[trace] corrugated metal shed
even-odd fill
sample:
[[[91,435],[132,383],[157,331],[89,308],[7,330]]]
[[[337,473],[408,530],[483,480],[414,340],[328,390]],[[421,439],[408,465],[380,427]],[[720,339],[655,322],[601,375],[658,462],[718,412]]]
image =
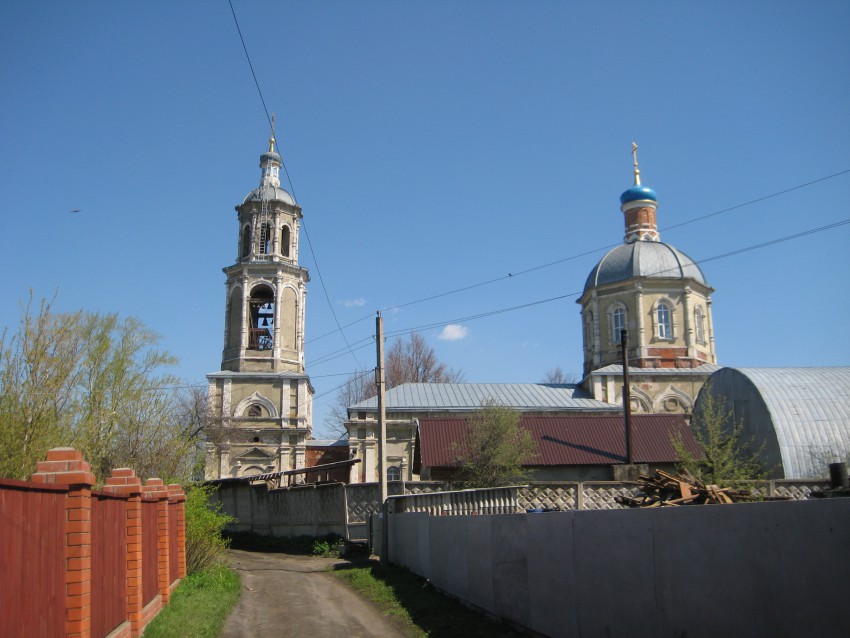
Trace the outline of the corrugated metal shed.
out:
[[[759,444],[772,428],[786,478],[804,478],[824,475],[826,463],[846,460],[850,452],[850,367],[822,367],[818,368],[724,368],[713,375],[709,381],[712,393],[720,396],[731,402],[737,417],[743,420],[745,433],[757,436]],[[771,423],[762,423],[765,411]],[[767,440],[768,452],[775,442]]]
[[[564,415],[560,416],[521,416],[520,425],[530,431],[537,445],[537,458],[528,466],[608,465],[625,463],[624,421],[621,415],[609,416]],[[679,436],[688,449],[696,455],[701,455],[700,448],[681,415],[632,415],[633,461],[639,463],[669,463],[679,461],[671,441]],[[453,467],[464,448],[468,419],[459,417],[445,418],[429,418],[419,418],[419,436],[422,467]]]
[[[620,411],[619,406],[594,399],[577,384],[497,383],[491,384],[451,383],[407,383],[386,391],[386,411],[437,412],[469,411],[476,410],[489,401],[521,411]],[[373,411],[377,409],[377,397],[367,400],[349,407],[349,411]]]

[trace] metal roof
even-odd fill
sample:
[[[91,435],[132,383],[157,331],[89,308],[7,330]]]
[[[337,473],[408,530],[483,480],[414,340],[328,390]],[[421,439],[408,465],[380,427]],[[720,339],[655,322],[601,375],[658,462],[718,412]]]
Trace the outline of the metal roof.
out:
[[[721,369],[722,366],[709,363],[705,363],[695,368],[647,368],[629,367],[629,373],[644,376],[704,376],[709,375]],[[611,364],[592,371],[590,376],[606,376],[622,374],[622,365],[616,364]]]
[[[769,412],[779,446],[786,477],[809,477],[818,475],[824,462],[844,461],[850,453],[850,367],[820,367],[816,368],[724,368],[715,375],[731,376],[742,375],[754,386]]]
[[[639,277],[670,279],[691,279],[703,285],[708,285],[700,268],[690,257],[666,243],[655,241],[636,241],[621,245],[611,250],[603,256],[587,278],[584,291],[595,287]]]
[[[388,390],[385,396],[386,411],[434,412],[473,411],[489,401],[521,411],[620,411],[619,406],[594,399],[583,389],[575,384],[498,383],[492,384],[452,383],[406,383]],[[377,411],[377,396],[348,407],[352,411]]]
[[[531,432],[537,447],[537,457],[527,466],[606,465],[625,463],[624,419],[619,415],[563,415],[559,416],[521,416],[520,425]],[[632,415],[632,443],[633,461],[639,463],[668,463],[678,461],[678,457],[670,440],[680,436],[683,442],[692,453],[698,456],[702,454],[682,415]],[[422,467],[450,467],[456,465],[458,457],[463,453],[467,429],[467,419],[462,417],[440,418],[419,418],[419,436]]]

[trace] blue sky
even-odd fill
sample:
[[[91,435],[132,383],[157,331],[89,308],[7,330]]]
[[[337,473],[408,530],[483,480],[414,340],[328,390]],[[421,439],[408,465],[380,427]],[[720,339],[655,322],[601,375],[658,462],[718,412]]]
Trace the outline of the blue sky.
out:
[[[301,261],[311,272],[307,311],[307,366],[316,389],[315,426],[319,432],[332,391],[355,368],[375,365],[373,345],[328,360],[325,356],[344,348],[317,273],[316,261],[338,320],[352,344],[370,338],[374,312],[496,278],[496,283],[385,312],[387,332],[407,330],[582,291],[585,278],[606,247],[623,241],[618,195],[631,184],[630,143],[637,140],[643,182],[658,191],[661,237],[697,261],[849,218],[850,173],[670,230],[675,225],[850,169],[850,6],[847,2],[697,3],[665,2],[233,2],[269,110],[277,113],[278,140],[315,254],[301,236]],[[268,138],[268,125],[226,0],[205,2],[7,2],[0,5],[0,184],[4,206],[0,236],[0,325],[15,327],[21,299],[58,295],[58,307],[136,315],[163,336],[162,345],[182,360],[177,373],[192,384],[220,367],[224,308],[224,267],[235,259],[237,235],[234,207],[259,181],[258,158]],[[702,265],[715,292],[713,309],[719,362],[731,366],[846,365],[850,226],[845,226]],[[440,339],[442,327],[422,330],[441,358],[473,382],[540,381],[547,369],[581,370],[581,331],[575,293],[565,299],[475,320],[455,320],[454,339]],[[501,277],[597,249],[590,254],[508,279]]]

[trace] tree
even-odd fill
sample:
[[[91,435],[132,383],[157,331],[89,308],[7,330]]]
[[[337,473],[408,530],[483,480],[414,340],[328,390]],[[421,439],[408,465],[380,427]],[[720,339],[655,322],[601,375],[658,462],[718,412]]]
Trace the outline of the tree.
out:
[[[443,363],[439,361],[434,350],[419,333],[411,333],[406,341],[400,336],[396,338],[386,355],[385,366],[387,389],[407,383],[457,383],[463,380],[463,371],[450,369]],[[351,375],[344,385],[340,387],[325,421],[326,428],[330,431],[341,435],[345,433],[344,423],[348,418],[347,407],[376,396],[377,389],[374,371],[362,369]]]
[[[574,384],[579,382],[580,380],[576,374],[572,373],[565,373],[559,365],[554,368],[547,370],[544,378],[543,383],[554,384]]]
[[[480,411],[467,421],[467,433],[466,440],[456,445],[457,457],[463,481],[466,487],[487,488],[515,484],[527,479],[528,473],[524,466],[536,457],[536,445],[530,432],[520,425],[520,414],[514,410],[490,401],[482,406]]]
[[[708,485],[733,486],[742,481],[764,479],[764,474],[759,463],[760,449],[755,451],[751,450],[751,441],[743,441],[743,422],[735,420],[733,412],[724,399],[713,394],[707,383],[700,392],[699,408],[694,414],[691,424],[692,433],[703,451],[703,457],[697,457],[686,448],[680,437],[671,441],[680,459],[678,466],[680,470],[693,476]]]
[[[344,424],[348,418],[347,407],[368,399],[376,395],[377,390],[374,370],[362,369],[352,374],[338,390],[327,414],[324,423],[329,432],[341,436],[345,434],[345,428]]]
[[[422,335],[414,332],[409,335],[409,339],[405,341],[401,337],[397,337],[387,354],[385,366],[387,386],[391,388],[407,383],[457,383],[463,381],[463,373],[449,368],[443,363],[439,361],[434,350]]]
[[[161,370],[176,363],[173,357],[155,348],[160,338],[135,318],[120,319],[117,314],[53,313],[52,302],[42,301],[36,313],[31,300],[22,309],[19,330],[10,337],[5,331],[0,339],[0,477],[28,478],[50,447],[71,446],[81,451],[101,481],[116,467],[133,467],[140,476],[157,476],[166,480],[185,480],[190,477],[197,453],[199,427],[181,406],[180,395],[173,389],[180,384],[176,377]]]

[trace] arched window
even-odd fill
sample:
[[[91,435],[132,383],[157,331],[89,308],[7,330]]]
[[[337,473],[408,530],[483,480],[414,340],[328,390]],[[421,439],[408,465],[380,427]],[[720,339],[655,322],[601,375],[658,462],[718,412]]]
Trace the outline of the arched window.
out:
[[[246,225],[243,229],[240,250],[240,258],[246,258],[250,255],[251,251],[251,235],[250,226]]]
[[[584,327],[585,331],[585,341],[587,349],[592,349],[593,345],[593,312],[587,312],[585,319]]]
[[[259,417],[263,416],[263,409],[261,405],[257,404],[253,404],[248,408],[247,415],[250,417]]]
[[[626,329],[626,310],[624,306],[618,303],[609,309],[609,341],[612,343],[620,343],[622,330]]]
[[[260,241],[259,246],[260,250],[260,254],[269,254],[271,251],[272,245],[271,228],[269,223],[262,223],[260,230]]]
[[[275,303],[274,293],[270,287],[265,285],[259,285],[252,289],[249,304],[250,320],[248,349],[257,350],[270,350],[273,346]]]
[[[702,308],[698,306],[695,310],[694,314],[695,334],[697,343],[705,344],[705,334],[704,317]]]
[[[397,466],[391,466],[387,468],[387,481],[401,481],[401,469]]]
[[[671,310],[669,306],[666,302],[662,301],[658,303],[656,310],[657,336],[661,339],[672,339],[673,337],[671,319]]]
[[[285,225],[281,229],[281,233],[280,248],[281,254],[285,257],[290,257],[290,230],[289,226]]]

